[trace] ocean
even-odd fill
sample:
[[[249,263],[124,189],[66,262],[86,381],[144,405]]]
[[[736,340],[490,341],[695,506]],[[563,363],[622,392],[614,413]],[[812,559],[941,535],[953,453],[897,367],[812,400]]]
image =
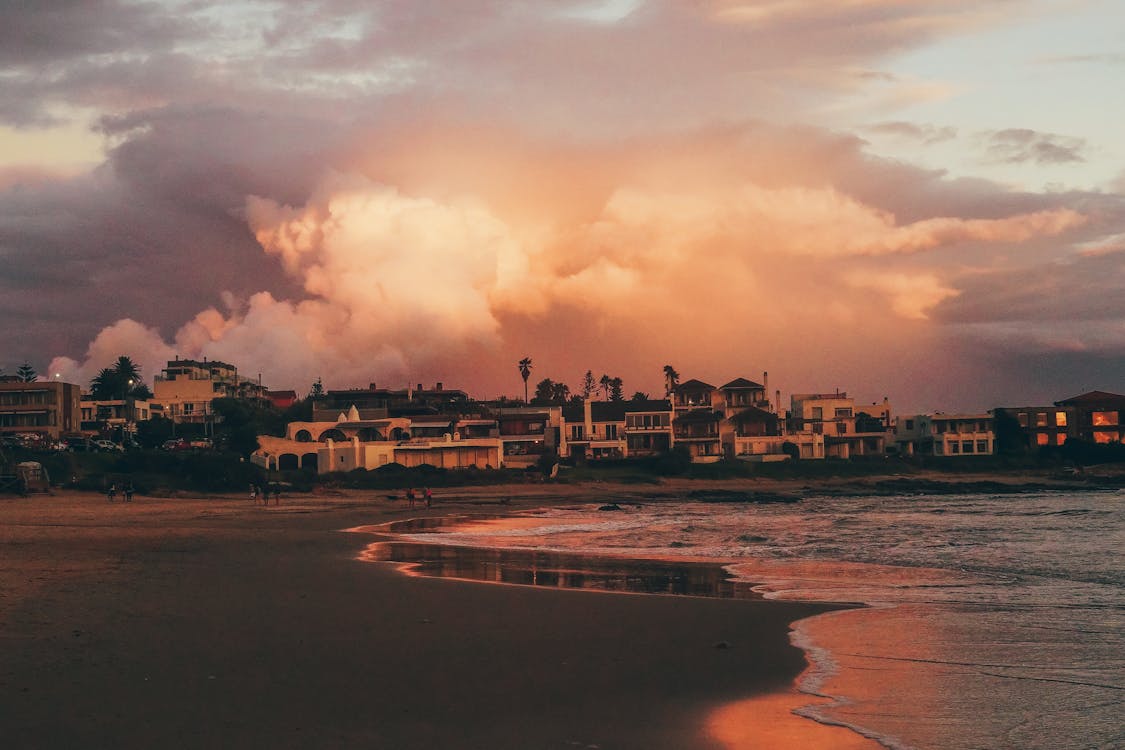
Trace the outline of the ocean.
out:
[[[791,639],[807,653],[810,666],[797,682],[811,704],[796,711],[812,721],[845,726],[891,749],[1125,749],[1125,569],[1125,492],[870,497],[808,497],[795,504],[640,503],[607,513],[595,505],[550,509],[514,519],[463,523],[449,527],[397,527],[403,543],[396,559],[430,559],[434,573],[509,582],[689,595],[758,597],[858,604],[794,623]],[[494,549],[468,569],[452,555],[419,555],[412,545]],[[630,566],[629,560],[669,561]]]

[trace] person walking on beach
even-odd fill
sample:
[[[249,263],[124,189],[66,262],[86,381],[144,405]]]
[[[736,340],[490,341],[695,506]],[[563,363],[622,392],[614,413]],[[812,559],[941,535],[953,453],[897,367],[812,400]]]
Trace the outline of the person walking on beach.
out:
[[[429,487],[425,487],[424,492],[425,504],[427,508],[432,508],[432,493]]]
[[[274,483],[272,486],[274,502],[275,506],[279,505],[281,493],[280,483]],[[268,497],[267,500],[268,503]]]
[[[115,502],[116,490],[116,483],[111,483],[107,490],[107,498],[110,503]]]
[[[124,498],[125,502],[132,502],[133,499],[134,489],[133,485],[130,481],[125,484],[124,489]]]
[[[249,488],[249,496],[253,504],[256,504],[257,492],[257,488],[254,483],[250,483]]]
[[[410,508],[415,508],[415,493],[413,487],[407,489],[406,493],[406,497]]]

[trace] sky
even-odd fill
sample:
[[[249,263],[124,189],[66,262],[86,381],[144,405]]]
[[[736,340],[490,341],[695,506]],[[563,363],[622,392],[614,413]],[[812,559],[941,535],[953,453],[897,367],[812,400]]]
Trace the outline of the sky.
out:
[[[392,387],[440,382],[482,398],[523,396],[518,360],[532,357],[531,387],[545,377],[577,388],[586,370],[623,378],[625,392],[663,396],[663,367],[717,385],[745,376],[783,394],[845,391],[863,405],[889,398],[898,413],[963,412],[1048,403],[1091,390],[1125,392],[1125,17],[1120,0],[315,0],[297,3],[260,0],[0,0],[0,367],[10,374],[26,360],[42,375],[85,384],[120,355],[131,356],[150,379],[174,356],[225,360],[274,389]]]

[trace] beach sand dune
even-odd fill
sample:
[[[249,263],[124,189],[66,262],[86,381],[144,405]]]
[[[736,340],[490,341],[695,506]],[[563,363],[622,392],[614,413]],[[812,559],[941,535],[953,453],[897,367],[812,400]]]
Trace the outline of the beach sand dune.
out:
[[[439,498],[434,511],[411,511],[375,492],[283,499],[281,507],[261,508],[242,498],[139,498],[131,505],[107,503],[103,496],[79,493],[0,499],[0,734],[9,748],[177,747],[370,748],[723,748],[706,730],[717,707],[761,695],[788,692],[805,659],[787,640],[788,623],[824,608],[803,604],[545,590],[403,576],[390,565],[358,562],[356,556],[372,538],[339,530],[425,513],[474,511],[496,501],[496,490]],[[550,501],[537,491],[502,490],[516,508]]]

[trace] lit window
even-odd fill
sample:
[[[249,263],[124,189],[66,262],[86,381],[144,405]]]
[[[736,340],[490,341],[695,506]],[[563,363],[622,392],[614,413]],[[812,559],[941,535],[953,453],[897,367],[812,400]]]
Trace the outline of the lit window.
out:
[[[1092,412],[1092,426],[1113,426],[1118,425],[1118,412],[1113,411]]]
[[[1048,441],[1049,437],[1047,433],[1036,433],[1036,441],[1037,445],[1043,446],[1048,445]]]
[[[1025,413],[1018,413],[1017,418],[1018,422],[1021,427],[1026,428],[1028,425],[1028,415]]]
[[[1060,427],[1067,427],[1067,415],[1065,411],[1056,412],[1056,425]]]
[[[1047,427],[1047,415],[1044,411],[1036,414],[1036,421],[1035,423],[1037,427]]]
[[[1067,437],[1065,433],[1056,433],[1056,441],[1059,446],[1064,445],[1066,441]]]
[[[1094,432],[1093,434],[1095,443],[1106,444],[1117,441],[1119,437],[1116,433],[1110,432]]]

